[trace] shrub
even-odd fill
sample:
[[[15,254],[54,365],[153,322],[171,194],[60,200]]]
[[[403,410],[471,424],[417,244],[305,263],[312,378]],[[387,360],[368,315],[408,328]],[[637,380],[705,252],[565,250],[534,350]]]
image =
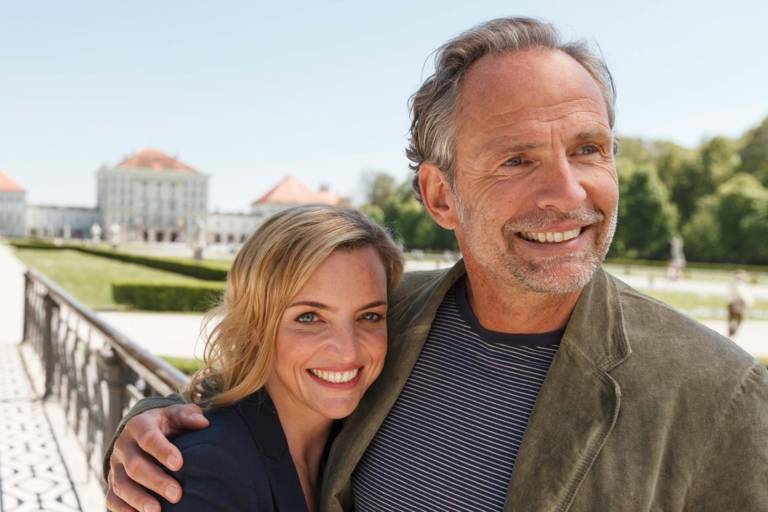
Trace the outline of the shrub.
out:
[[[198,262],[191,262],[180,259],[158,257],[139,255],[102,249],[91,247],[72,245],[68,245],[67,248],[98,256],[109,258],[129,263],[137,264],[156,269],[164,270],[205,280],[214,281],[222,281],[226,280],[227,270],[214,263]]]
[[[211,283],[189,284],[148,282],[112,282],[112,294],[115,303],[127,305],[136,309],[154,311],[205,311],[217,304],[224,290],[224,283]]]

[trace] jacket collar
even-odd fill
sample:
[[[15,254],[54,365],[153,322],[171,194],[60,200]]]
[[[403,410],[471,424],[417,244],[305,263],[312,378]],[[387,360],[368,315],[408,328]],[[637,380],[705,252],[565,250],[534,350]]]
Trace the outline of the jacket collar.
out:
[[[584,476],[598,454],[614,425],[620,407],[620,387],[608,372],[632,354],[625,333],[618,293],[613,279],[600,268],[582,292],[569,321],[562,341],[536,403],[518,457],[507,497],[506,510],[566,510]],[[371,387],[334,442],[329,456],[321,503],[322,509],[336,511],[352,508],[351,479],[352,472],[395,402],[422,350],[437,310],[447,292],[465,273],[464,262],[460,261],[448,271],[438,274],[412,293],[405,289],[406,300],[396,303],[391,315],[389,350],[382,375]]]
[[[245,398],[236,405],[237,410],[248,426],[251,435],[258,449],[264,457],[276,510],[293,512],[307,510],[301,485],[289,451],[286,438],[273,403],[266,391],[262,389]]]
[[[505,510],[567,511],[581,483],[603,447],[614,426],[619,413],[621,392],[620,385],[608,372],[630,357],[631,351],[625,331],[619,296],[614,279],[600,268],[581,294],[569,321],[558,352],[553,361],[532,413],[518,456],[508,491]]]

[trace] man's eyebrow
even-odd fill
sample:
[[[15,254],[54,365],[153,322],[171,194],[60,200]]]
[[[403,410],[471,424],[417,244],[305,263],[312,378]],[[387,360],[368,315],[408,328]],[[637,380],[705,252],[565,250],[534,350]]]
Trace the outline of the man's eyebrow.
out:
[[[494,150],[503,149],[504,151],[517,152],[523,152],[529,150],[535,149],[542,146],[542,144],[533,142],[523,143],[518,142],[514,139],[507,137],[498,137],[489,141],[488,143],[484,145],[484,149],[489,150]]]
[[[578,140],[586,140],[604,138],[612,138],[611,132],[607,130],[601,129],[597,129],[593,130],[588,130],[582,131],[577,134],[575,138]]]

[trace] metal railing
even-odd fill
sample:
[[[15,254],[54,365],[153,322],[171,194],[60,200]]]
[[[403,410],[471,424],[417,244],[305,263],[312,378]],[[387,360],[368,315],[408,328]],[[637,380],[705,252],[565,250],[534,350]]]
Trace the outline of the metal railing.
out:
[[[100,482],[103,455],[124,413],[140,398],[156,395],[164,395],[175,392],[186,384],[188,377],[100,319],[93,311],[80,303],[54,282],[32,268],[25,273],[23,342],[30,344],[39,357],[44,373],[44,398],[57,398],[65,410],[67,421],[84,451],[88,465]]]

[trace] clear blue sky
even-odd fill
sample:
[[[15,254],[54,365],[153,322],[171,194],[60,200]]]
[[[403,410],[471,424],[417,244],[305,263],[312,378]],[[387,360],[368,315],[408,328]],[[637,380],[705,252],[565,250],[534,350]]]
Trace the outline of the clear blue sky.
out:
[[[95,170],[103,163],[114,164],[131,152],[148,146],[161,149],[210,174],[210,208],[238,211],[290,172],[314,187],[325,182],[341,194],[359,196],[361,170],[382,168],[403,179],[408,173],[403,151],[408,123],[406,100],[431,68],[430,53],[449,38],[479,22],[504,15],[532,15],[555,23],[567,37],[583,37],[599,43],[618,84],[618,133],[670,139],[691,147],[712,134],[739,135],[768,115],[768,1],[631,2],[481,1],[304,1],[300,2],[137,0],[127,1],[0,0],[0,166],[27,190],[32,203],[95,205]]]

